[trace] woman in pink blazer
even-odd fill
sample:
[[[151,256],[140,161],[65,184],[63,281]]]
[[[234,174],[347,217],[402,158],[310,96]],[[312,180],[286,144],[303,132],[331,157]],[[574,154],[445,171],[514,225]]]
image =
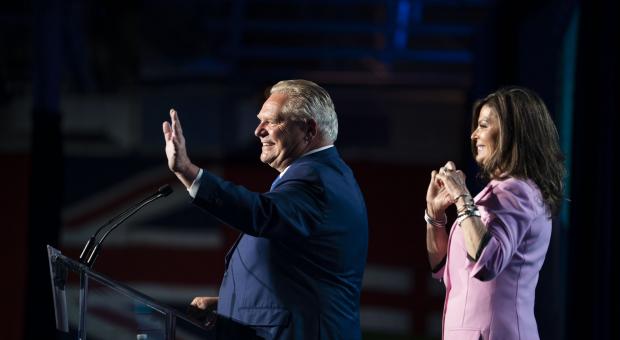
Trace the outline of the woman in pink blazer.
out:
[[[443,317],[443,338],[463,340],[476,339],[539,339],[534,312],[535,290],[540,270],[543,264],[551,236],[551,216],[557,211],[562,199],[563,159],[558,143],[558,133],[546,107],[540,98],[530,90],[518,87],[499,89],[474,105],[471,144],[473,154],[481,169],[480,175],[489,180],[488,185],[473,198],[466,186],[464,174],[451,161],[432,174],[426,197],[427,250],[434,277],[444,281],[446,292]],[[450,230],[446,230],[447,219],[444,211],[451,205],[456,205],[457,217]]]

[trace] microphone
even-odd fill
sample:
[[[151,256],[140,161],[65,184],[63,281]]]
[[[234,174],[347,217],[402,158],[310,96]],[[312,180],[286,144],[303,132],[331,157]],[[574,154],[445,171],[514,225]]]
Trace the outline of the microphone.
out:
[[[110,233],[126,220],[140,210],[145,206],[158,199],[170,195],[173,191],[172,187],[166,183],[158,189],[155,193],[142,200],[132,207],[128,208],[120,214],[114,217],[97,229],[95,233],[89,238],[80,255],[79,261],[91,268],[93,267],[95,261],[101,250],[101,245]],[[112,227],[108,229],[97,243],[96,236],[105,228],[116,221],[118,221]]]

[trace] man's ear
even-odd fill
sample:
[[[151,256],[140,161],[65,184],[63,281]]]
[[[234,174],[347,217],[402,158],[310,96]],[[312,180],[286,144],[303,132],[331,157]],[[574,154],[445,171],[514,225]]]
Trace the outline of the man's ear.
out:
[[[308,119],[306,123],[306,129],[305,134],[306,132],[306,137],[309,141],[310,140],[317,136],[318,131],[317,128],[317,124],[315,120],[311,119]]]

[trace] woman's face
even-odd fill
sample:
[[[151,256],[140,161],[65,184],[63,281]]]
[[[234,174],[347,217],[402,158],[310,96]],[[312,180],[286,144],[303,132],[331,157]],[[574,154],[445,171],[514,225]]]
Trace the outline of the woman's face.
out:
[[[478,118],[477,127],[472,134],[471,138],[475,146],[475,159],[478,164],[484,165],[491,157],[497,148],[500,129],[499,118],[496,112],[489,105],[484,105],[481,109]]]

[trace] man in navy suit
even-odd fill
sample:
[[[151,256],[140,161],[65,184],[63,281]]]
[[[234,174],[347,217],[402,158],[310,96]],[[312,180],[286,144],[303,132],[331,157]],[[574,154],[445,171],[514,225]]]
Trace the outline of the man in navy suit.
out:
[[[334,145],[338,130],[337,116],[330,95],[315,83],[304,80],[287,80],[275,84],[257,116],[259,120],[255,133],[262,145],[260,160],[280,172],[269,191],[264,193],[253,192],[222,179],[194,165],[187,156],[181,125],[176,111],[170,110],[171,123],[163,122],[168,166],[188,189],[195,204],[225,223],[243,232],[226,257],[226,268],[218,297],[197,297],[191,304],[202,309],[217,309],[217,328],[227,320],[247,326],[257,337],[271,339],[360,339],[360,293],[368,245],[368,223],[364,199],[351,170],[340,157]],[[223,338],[242,337],[229,330],[219,332]]]

